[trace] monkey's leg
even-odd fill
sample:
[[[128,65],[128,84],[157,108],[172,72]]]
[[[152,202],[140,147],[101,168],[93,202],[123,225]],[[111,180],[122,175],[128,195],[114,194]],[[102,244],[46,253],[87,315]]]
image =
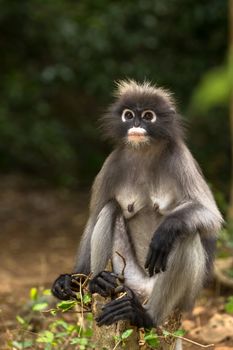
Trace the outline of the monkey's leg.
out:
[[[206,272],[206,254],[199,235],[194,233],[193,236],[188,237],[182,241],[177,242],[169,257],[167,270],[156,275],[155,282],[148,303],[144,306],[153,319],[154,325],[161,325],[165,319],[177,306],[181,311],[190,309],[193,306],[195,299],[203,285]]]

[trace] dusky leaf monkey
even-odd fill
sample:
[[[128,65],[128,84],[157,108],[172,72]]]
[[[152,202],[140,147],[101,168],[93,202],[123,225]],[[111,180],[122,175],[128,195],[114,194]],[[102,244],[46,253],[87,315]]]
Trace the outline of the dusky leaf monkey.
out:
[[[170,93],[147,82],[140,84],[132,80],[118,82],[116,99],[102,119],[102,127],[106,136],[114,140],[116,147],[106,160],[93,184],[89,218],[81,242],[74,272],[86,274],[93,272],[93,278],[90,283],[90,292],[112,297],[112,301],[106,304],[101,315],[97,319],[98,325],[109,325],[120,320],[129,320],[132,325],[146,328],[161,324],[174,309],[186,310],[191,307],[204,282],[212,263],[216,238],[222,223],[222,217],[216,205],[212,194],[204,179],[200,169],[184,142],[184,133],[181,118],[177,112],[175,103]],[[74,296],[70,274],[65,274],[58,277],[52,287],[53,294],[60,299],[68,299]],[[117,275],[122,272],[123,262],[117,251],[127,261],[124,273],[124,287],[127,295],[119,299],[114,298],[114,291],[117,284]],[[113,274],[104,270],[110,257],[113,262]]]

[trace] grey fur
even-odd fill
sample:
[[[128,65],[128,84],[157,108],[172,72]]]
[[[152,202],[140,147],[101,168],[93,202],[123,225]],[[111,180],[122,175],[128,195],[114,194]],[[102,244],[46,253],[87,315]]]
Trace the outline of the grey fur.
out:
[[[113,258],[114,269],[118,274],[122,270],[122,260],[114,253],[118,251],[126,258],[125,281],[141,298],[150,297],[146,307],[157,324],[162,322],[174,308],[186,309],[192,305],[203,284],[207,268],[207,260],[211,261],[211,250],[207,251],[203,245],[204,241],[210,239],[214,241],[223,221],[212,194],[198,166],[184,142],[182,137],[183,133],[177,131],[181,126],[178,118],[171,119],[169,115],[168,123],[169,133],[157,133],[159,138],[151,139],[149,143],[136,148],[120,139],[118,145],[105,162],[93,185],[90,216],[81,245],[77,271],[82,267],[86,271],[91,270],[96,274],[105,268],[106,263],[109,257]],[[169,257],[167,270],[152,277],[148,276],[144,266],[152,236],[158,227],[173,217],[182,224],[185,232],[177,242]],[[174,109],[174,102],[169,93],[163,90],[154,88],[147,84],[138,85],[134,82],[120,83],[118,98],[121,99],[130,95],[132,100],[135,93],[135,105],[140,94],[142,99],[148,95],[162,100],[162,110]],[[168,135],[164,138],[159,136]]]

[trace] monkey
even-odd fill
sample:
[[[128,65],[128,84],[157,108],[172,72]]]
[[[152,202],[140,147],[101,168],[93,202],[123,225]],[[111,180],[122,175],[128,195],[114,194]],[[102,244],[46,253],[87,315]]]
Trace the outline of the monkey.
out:
[[[123,80],[118,83],[114,101],[101,119],[101,125],[104,135],[115,143],[115,148],[105,161],[93,184],[90,205],[90,215],[82,237],[74,272],[86,274],[94,273],[89,285],[90,292],[113,298],[105,305],[101,314],[96,320],[98,325],[109,325],[120,320],[128,320],[132,326],[148,328],[160,325],[176,308],[182,312],[193,307],[195,301],[211,269],[218,232],[223,224],[223,219],[210,189],[205,180],[201,170],[186,144],[184,123],[177,109],[175,100],[171,92],[148,82],[139,83],[133,80]],[[52,287],[53,294],[60,299],[68,299],[75,296],[72,286],[71,274],[63,274],[56,279]],[[121,272],[124,264],[118,253],[125,258],[125,264],[123,288],[126,294],[120,298],[114,297],[114,291],[117,285],[117,277]],[[109,258],[113,263],[113,272],[104,271]]]

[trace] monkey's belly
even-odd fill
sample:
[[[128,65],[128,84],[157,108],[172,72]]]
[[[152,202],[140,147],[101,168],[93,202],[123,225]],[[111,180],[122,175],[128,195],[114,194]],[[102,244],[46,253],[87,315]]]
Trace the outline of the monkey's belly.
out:
[[[124,271],[125,284],[135,291],[142,299],[148,298],[153,288],[157,276],[150,278],[147,273],[144,267],[145,261],[152,236],[161,219],[158,219],[154,212],[144,209],[127,222],[128,230],[127,232],[122,218],[117,221],[114,232],[114,242],[112,256],[114,273],[122,274]]]
[[[139,213],[129,220],[127,221],[129,229],[129,233],[132,241],[137,261],[143,270],[146,259],[150,243],[155,231],[161,222],[163,218],[160,214],[157,213],[153,210],[149,208],[143,208]]]

